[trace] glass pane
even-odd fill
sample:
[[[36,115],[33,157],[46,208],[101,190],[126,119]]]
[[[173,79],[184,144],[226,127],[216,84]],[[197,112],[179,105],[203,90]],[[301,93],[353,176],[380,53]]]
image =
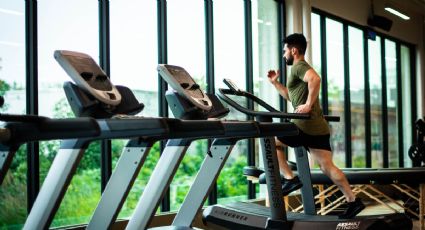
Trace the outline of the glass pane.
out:
[[[223,78],[230,78],[241,89],[246,90],[245,69],[245,49],[244,26],[244,8],[243,1],[214,0],[214,24],[214,45],[215,79],[215,86],[216,90],[220,88],[227,88],[223,82]],[[227,203],[231,200],[235,200],[246,199],[247,189],[246,180],[242,175],[242,168],[246,165],[247,141],[238,141],[227,161],[217,181],[218,193],[218,203]],[[246,116],[239,112],[228,106],[230,110],[230,114],[225,119],[245,120]],[[245,106],[246,102],[239,97],[232,98]],[[257,11],[254,7],[253,12]]]
[[[167,0],[168,46],[168,63],[172,65],[177,65],[186,69],[200,86],[206,91],[206,67],[205,60],[206,60],[205,47],[204,2],[197,0],[189,0],[185,1],[173,0]],[[207,140],[200,140],[192,143],[185,156],[170,186],[171,206],[171,210],[177,210],[185,197],[188,190],[191,185],[204,158],[207,151]]]
[[[154,117],[158,116],[158,74],[156,70],[158,57],[157,44],[157,5],[155,1],[123,0],[125,1],[110,1],[110,35],[111,57],[111,81],[116,85],[122,85],[130,88],[140,102],[144,104],[144,108],[140,115]],[[122,208],[118,218],[128,218],[132,213],[144,189],[159,156],[159,144],[155,144],[151,150]],[[112,140],[112,146],[113,168],[115,167],[123,148],[127,142],[123,140]]]
[[[26,69],[25,60],[25,1],[3,0],[0,3],[0,28],[2,28],[0,35],[0,96],[4,96],[5,102],[0,111],[2,113],[26,114],[25,73]],[[26,218],[27,212],[27,202],[26,175],[27,171],[26,152],[26,145],[22,145],[14,157],[11,165],[2,184],[0,186],[0,229],[21,229]]]
[[[400,55],[401,63],[401,69],[402,105],[402,111],[406,111],[403,114],[403,143],[404,163],[404,167],[412,167],[412,162],[408,155],[408,151],[412,143],[412,123],[413,123],[411,115],[412,107],[411,94],[411,90],[410,86],[411,82],[411,69],[410,50],[407,46],[401,45]]]
[[[344,126],[345,122],[344,111],[344,76],[343,31],[343,27],[342,23],[326,18],[326,27],[327,35],[326,33],[327,57],[327,73],[329,114],[340,116],[340,122],[336,122],[330,123],[331,133],[331,145],[333,153],[333,159],[336,165],[340,167],[345,167],[345,131]]]
[[[363,37],[363,31],[353,27],[348,27],[349,45],[349,52],[350,88],[351,110],[351,137],[352,163],[353,167],[366,167],[365,158],[365,119],[364,108],[365,104],[364,93],[364,60]]]
[[[381,65],[382,67],[381,58],[381,39],[378,35],[375,41],[369,40],[368,39],[369,60],[369,73],[370,95],[371,117],[371,152],[372,168],[379,168],[383,167],[383,136],[382,131],[383,127],[382,120],[382,74]]]
[[[311,19],[311,29],[312,29],[310,45],[308,42],[307,45],[307,49],[311,49],[312,57],[312,62],[311,64],[314,70],[318,73],[321,78],[322,76],[322,55],[321,48],[322,50],[321,43],[321,22],[320,24],[321,17],[320,15],[313,13],[312,12]],[[319,95],[319,99],[322,110],[323,112],[322,93],[322,88],[323,84],[321,82],[321,85]]]
[[[252,2],[253,36],[253,68],[254,94],[277,109],[279,108],[279,94],[269,82],[267,78],[267,72],[272,69],[274,70],[278,70],[280,61],[279,52],[280,44],[278,32],[278,18],[277,11],[278,3],[272,0],[261,1],[257,0]],[[264,110],[263,108],[255,108],[257,109]]]
[[[313,13],[312,12],[311,19],[311,27],[312,31],[311,36],[311,41],[309,45],[310,45],[310,49],[312,50],[312,66],[319,75],[322,76],[322,70],[321,55],[322,57],[321,48],[321,36],[320,19],[320,15]],[[321,94],[318,95],[321,96]]]
[[[98,1],[77,0],[73,1],[57,0],[38,0],[38,21],[39,95],[39,108],[40,114],[51,117],[74,117],[67,102],[62,88],[63,82],[71,80],[53,57],[54,50],[64,49],[86,53],[97,60],[99,55],[98,46]],[[99,164],[100,152],[99,142],[95,142],[90,145],[77,169],[77,173],[73,178],[53,222],[51,227],[65,225],[87,223],[100,197],[100,171]],[[59,146],[58,141],[41,142],[40,151],[40,176],[43,181]]]
[[[123,85],[131,88],[137,99],[145,105],[144,109],[141,114],[144,116],[156,116],[158,112],[158,74],[156,69],[158,57],[157,26],[157,5],[155,1],[122,0],[120,1],[110,1],[110,35],[111,57],[111,80],[116,85]]]
[[[271,0],[257,0],[252,2],[253,48],[253,73],[254,95],[255,95],[263,100],[273,107],[279,110],[279,100],[280,96],[278,92],[266,77],[269,70],[279,70],[279,62],[281,58],[279,55],[280,44],[278,30],[278,2]],[[260,139],[256,137],[255,142],[255,153],[258,153],[257,160],[258,158],[258,166],[264,168],[261,154]],[[254,110],[265,111],[265,109],[257,104],[254,104]],[[266,189],[261,189],[261,194],[257,194],[257,198],[265,196]],[[279,118],[274,120],[279,121]]]
[[[239,88],[244,90],[246,89],[245,70],[245,52],[244,9],[243,2],[241,1],[214,0],[214,44],[215,80],[215,88],[227,88],[222,80],[225,78],[230,78]]]
[[[387,85],[387,98],[388,120],[388,130],[389,160],[389,167],[398,167],[398,151],[398,136],[397,99],[397,67],[396,46],[395,42],[385,39],[385,54]]]

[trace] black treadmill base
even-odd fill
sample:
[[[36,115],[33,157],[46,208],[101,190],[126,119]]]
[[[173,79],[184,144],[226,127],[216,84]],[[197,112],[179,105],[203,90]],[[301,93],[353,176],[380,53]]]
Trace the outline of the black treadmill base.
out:
[[[265,229],[306,230],[304,229],[323,230],[333,229],[338,230],[387,230],[411,230],[413,226],[411,219],[407,215],[400,213],[382,215],[364,216],[360,216],[353,219],[339,219],[335,216],[306,215],[301,213],[287,212],[288,221],[275,221],[270,219],[267,211],[268,208],[260,205],[243,203],[241,208],[236,208],[238,203],[227,206],[220,205],[208,207],[204,213],[204,221],[207,226],[220,226],[220,229],[245,229],[250,230]]]

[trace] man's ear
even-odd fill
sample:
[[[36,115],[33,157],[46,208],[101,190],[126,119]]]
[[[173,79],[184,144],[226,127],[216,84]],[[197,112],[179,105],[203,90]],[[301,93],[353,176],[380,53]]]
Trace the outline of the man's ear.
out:
[[[299,51],[295,48],[297,47],[292,47],[291,50],[291,54],[294,55]]]

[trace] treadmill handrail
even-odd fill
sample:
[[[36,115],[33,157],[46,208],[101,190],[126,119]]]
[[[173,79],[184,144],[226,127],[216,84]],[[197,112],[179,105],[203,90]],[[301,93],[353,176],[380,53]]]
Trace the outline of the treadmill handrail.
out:
[[[46,117],[37,115],[17,114],[10,114],[0,113],[0,121],[9,122],[33,122],[35,123],[44,121],[50,118]]]
[[[1,133],[6,135],[1,136],[1,142],[5,144],[17,144],[35,141],[67,139],[94,137],[99,136],[100,132],[100,128],[98,122],[92,118],[76,118],[54,119],[33,115],[9,115],[5,118],[4,114],[0,114],[0,120],[8,120],[2,129],[9,131]]]
[[[277,110],[268,104],[264,101],[252,94],[248,92],[244,91],[236,91],[229,89],[225,89],[221,88],[217,90],[220,92],[217,95],[223,100],[239,111],[246,114],[254,116],[259,116],[270,117],[290,119],[309,119],[311,115],[303,113],[284,113]],[[227,94],[246,97],[254,101],[268,110],[270,112],[255,111],[246,108],[240,105],[226,95]],[[327,115],[323,115],[325,119],[330,122],[339,122],[341,117],[337,116]]]
[[[239,111],[248,115],[257,116],[272,117],[276,118],[295,119],[310,119],[310,114],[294,113],[284,113],[279,111],[275,109],[259,98],[255,96],[250,93],[243,91],[239,91],[239,92],[228,89],[219,88],[218,91],[219,91],[218,96],[227,103]],[[226,95],[227,94],[246,97],[254,101],[268,110],[268,112],[256,111],[241,106],[233,100]]]

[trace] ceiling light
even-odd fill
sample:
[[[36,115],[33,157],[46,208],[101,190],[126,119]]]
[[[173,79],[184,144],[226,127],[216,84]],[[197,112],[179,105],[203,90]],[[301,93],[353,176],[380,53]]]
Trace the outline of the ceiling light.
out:
[[[385,10],[405,20],[409,20],[410,18],[410,17],[404,14],[399,11],[394,9],[394,8],[388,6],[384,8],[386,9]]]
[[[2,13],[16,15],[20,16],[24,14],[23,13],[18,11],[6,9],[4,8],[0,8],[0,13]]]

